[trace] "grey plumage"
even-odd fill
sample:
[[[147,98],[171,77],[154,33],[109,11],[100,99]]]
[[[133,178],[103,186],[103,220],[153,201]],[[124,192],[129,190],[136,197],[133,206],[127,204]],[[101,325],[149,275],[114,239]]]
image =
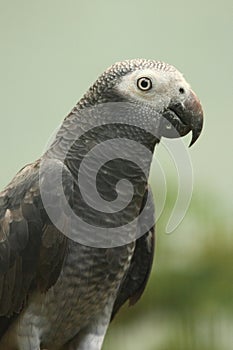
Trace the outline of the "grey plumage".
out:
[[[145,288],[150,272],[153,260],[154,244],[154,227],[149,224],[154,214],[153,204],[147,182],[154,148],[162,136],[173,137],[178,136],[167,127],[170,122],[181,137],[193,130],[193,144],[201,133],[203,115],[200,103],[182,76],[173,66],[157,61],[140,59],[120,62],[106,70],[77,104],[64,121],[53,143],[40,159],[22,169],[0,195],[0,349],[17,350],[37,350],[45,348],[49,350],[70,350],[75,349],[100,350],[109,322],[128,299],[132,305],[139,299]],[[142,145],[151,152],[149,156],[139,147],[137,151],[130,143],[124,151],[125,158],[135,157],[143,166],[143,172],[139,169],[138,165],[119,157],[103,165],[99,171],[96,181],[97,187],[103,199],[110,202],[116,198],[115,186],[122,179],[127,179],[133,184],[134,194],[130,203],[124,210],[117,213],[104,213],[92,208],[83,200],[78,183],[78,174],[82,162],[88,153],[101,143],[113,139],[128,139]],[[130,239],[128,243],[120,246],[100,248],[94,246],[87,232],[82,232],[82,227],[75,227],[77,233],[90,240],[90,246],[83,245],[68,238],[71,225],[69,214],[63,208],[61,194],[58,189],[59,171],[62,171],[62,183],[65,196],[75,214],[96,227],[95,241],[104,239],[98,231],[98,226],[117,227],[132,222],[145,209],[145,220],[139,221],[126,232]],[[88,186],[92,189],[93,183],[92,170],[100,160],[95,152],[90,161],[90,166],[83,169]],[[145,77],[151,82],[152,88],[146,92],[139,89],[138,80]],[[63,224],[63,230],[59,230],[48,214],[48,210],[55,214],[56,220]],[[43,181],[43,189],[48,207],[44,205],[40,181]],[[140,238],[135,233],[143,232]],[[123,199],[127,194],[122,190]],[[47,167],[41,167],[44,161]]]

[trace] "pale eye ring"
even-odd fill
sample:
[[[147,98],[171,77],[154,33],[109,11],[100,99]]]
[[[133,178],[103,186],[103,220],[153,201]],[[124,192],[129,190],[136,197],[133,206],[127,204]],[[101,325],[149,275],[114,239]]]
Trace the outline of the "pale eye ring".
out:
[[[146,77],[142,77],[138,79],[137,82],[137,86],[140,90],[145,91],[147,91],[151,89],[152,87],[152,82],[150,78]]]

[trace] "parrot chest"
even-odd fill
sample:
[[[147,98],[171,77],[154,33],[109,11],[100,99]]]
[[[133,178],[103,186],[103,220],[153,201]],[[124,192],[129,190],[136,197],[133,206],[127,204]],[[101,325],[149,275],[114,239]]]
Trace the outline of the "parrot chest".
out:
[[[34,293],[31,297],[27,306],[17,321],[18,325],[17,336],[20,342],[20,337],[24,336],[23,330],[28,329],[33,329],[37,337],[39,336],[43,347],[55,349],[63,345],[77,334],[93,320],[103,316],[104,309],[108,308],[109,314],[105,317],[110,318],[112,309],[120,283],[126,272],[129,266],[134,249],[134,243],[127,246],[107,249],[98,249],[79,245],[73,242],[71,242],[68,248],[68,253],[60,276],[56,284],[45,293]],[[27,327],[30,323],[31,327]]]

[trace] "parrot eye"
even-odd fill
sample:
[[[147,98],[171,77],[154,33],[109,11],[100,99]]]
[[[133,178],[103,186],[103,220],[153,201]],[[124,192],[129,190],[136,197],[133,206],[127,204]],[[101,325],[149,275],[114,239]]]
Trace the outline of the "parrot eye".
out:
[[[137,86],[140,90],[145,91],[147,91],[151,89],[152,87],[152,83],[151,79],[150,79],[146,77],[142,77],[138,79],[137,82]]]
[[[179,90],[180,93],[182,94],[186,93],[185,92],[184,88],[180,87]]]

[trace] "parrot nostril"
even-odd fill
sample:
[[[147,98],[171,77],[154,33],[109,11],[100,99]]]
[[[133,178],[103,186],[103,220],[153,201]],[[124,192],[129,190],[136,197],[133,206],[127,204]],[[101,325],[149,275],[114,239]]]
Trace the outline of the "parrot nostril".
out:
[[[180,87],[182,88],[179,88],[179,92],[182,94],[186,93],[185,92],[184,88]]]

